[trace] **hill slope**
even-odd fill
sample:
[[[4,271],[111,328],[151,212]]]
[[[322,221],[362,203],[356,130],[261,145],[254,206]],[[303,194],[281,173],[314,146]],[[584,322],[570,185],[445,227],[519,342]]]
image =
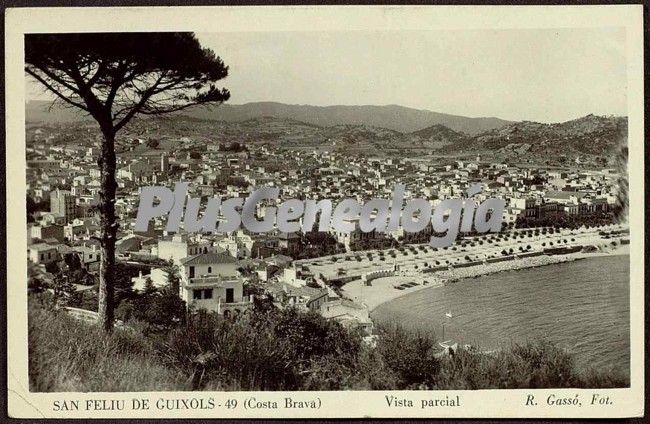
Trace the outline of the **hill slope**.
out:
[[[191,116],[183,115],[134,119],[120,136],[126,138],[142,137],[147,138],[189,137],[200,143],[268,143],[287,148],[331,149],[342,151],[365,153],[395,153],[409,155],[436,153],[446,155],[460,155],[488,153],[501,158],[512,157],[527,160],[563,156],[569,161],[583,154],[603,158],[616,152],[627,140],[627,117],[589,115],[570,121],[550,124],[528,121],[514,122],[476,134],[463,132],[442,124],[433,124],[417,130],[405,132],[381,125],[360,123],[324,124],[336,121],[330,113],[343,113],[336,106],[327,113],[315,113],[309,123],[304,120],[309,118],[299,114],[329,108],[299,107],[300,113],[289,113],[293,106],[274,104],[257,104],[250,107],[222,106],[211,111],[193,110]],[[88,121],[78,121],[83,116],[70,109],[59,109],[52,112],[47,112],[47,104],[43,102],[28,106],[28,121],[37,125],[64,125],[67,129],[92,124]],[[355,115],[362,121],[361,110],[376,108],[378,117],[390,109],[397,111],[407,108],[384,106],[380,107],[344,107],[353,111],[346,119],[341,115],[340,120],[351,120]],[[254,115],[267,113],[301,115],[297,117],[280,117],[266,115],[247,117],[247,113]],[[413,114],[403,118],[412,124]],[[212,120],[200,116],[212,113]],[[216,120],[214,116],[228,119]]]
[[[402,132],[412,132],[436,124],[442,124],[454,130],[474,134],[503,126],[510,122],[495,118],[472,118],[409,108],[395,105],[379,106],[328,106],[290,105],[272,102],[258,102],[241,105],[232,105],[226,104],[211,110],[197,108],[191,111],[191,116],[228,121],[239,121],[260,116],[270,116],[278,118],[287,118],[322,126],[349,125],[364,125],[385,128]]]
[[[421,140],[423,144],[432,149],[437,149],[449,146],[451,148],[459,144],[466,143],[470,137],[466,134],[455,131],[443,125],[436,124],[434,125],[412,133],[412,135]]]
[[[240,105],[224,104],[218,107],[197,107],[186,110],[182,114],[193,118],[232,122],[238,122],[263,117],[270,117],[295,120],[323,127],[341,125],[364,125],[385,128],[402,132],[413,132],[437,124],[447,126],[453,130],[473,135],[511,123],[497,118],[472,118],[409,108],[395,105],[379,106],[327,106],[291,105],[273,102],[257,102]],[[40,101],[31,101],[26,106],[26,116],[28,122],[60,123],[83,119],[82,115],[75,110],[58,108],[48,112],[50,102]]]
[[[454,153],[486,151],[506,154],[571,155],[575,154],[606,155],[627,142],[627,117],[605,116],[590,115],[561,123],[546,124],[528,121],[513,123],[500,128],[491,130],[475,136],[444,147],[443,150]]]

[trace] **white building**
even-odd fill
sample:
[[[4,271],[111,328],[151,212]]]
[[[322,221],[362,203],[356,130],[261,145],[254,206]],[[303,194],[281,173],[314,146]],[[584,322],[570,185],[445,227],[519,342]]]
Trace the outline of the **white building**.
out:
[[[157,288],[163,287],[168,284],[168,273],[163,270],[159,268],[155,268],[147,275],[143,275],[141,271],[138,277],[133,277],[131,280],[133,284],[133,289],[137,291],[142,291],[145,287],[147,279],[151,279],[153,286]]]
[[[243,297],[243,280],[238,270],[239,262],[233,257],[226,253],[202,253],[187,257],[181,260],[182,271],[181,296],[188,306],[197,309],[203,309],[225,315],[242,312],[250,306],[249,300]]]
[[[176,265],[181,265],[181,260],[189,256],[196,255],[203,253],[213,253],[217,251],[217,247],[212,245],[211,241],[205,240],[192,241],[187,235],[177,234],[173,236],[172,240],[160,240],[158,243],[158,258],[166,260],[172,260]]]

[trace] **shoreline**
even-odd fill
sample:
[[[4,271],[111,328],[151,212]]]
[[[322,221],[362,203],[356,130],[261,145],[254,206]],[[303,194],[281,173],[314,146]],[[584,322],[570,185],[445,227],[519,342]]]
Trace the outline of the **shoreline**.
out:
[[[604,251],[598,251],[590,253],[579,252],[562,255],[542,256],[523,258],[490,264],[466,267],[409,277],[400,276],[394,277],[385,277],[374,281],[372,286],[364,286],[359,279],[346,284],[342,288],[344,295],[352,300],[366,305],[370,314],[383,304],[421,290],[439,288],[447,284],[453,284],[461,280],[469,279],[502,272],[514,271],[539,267],[589,258],[608,256],[630,255],[629,245],[620,245]],[[426,284],[421,283],[415,286],[401,290],[393,288],[394,282],[401,283],[405,279],[422,281],[426,280],[434,282]],[[391,283],[390,279],[396,280]]]

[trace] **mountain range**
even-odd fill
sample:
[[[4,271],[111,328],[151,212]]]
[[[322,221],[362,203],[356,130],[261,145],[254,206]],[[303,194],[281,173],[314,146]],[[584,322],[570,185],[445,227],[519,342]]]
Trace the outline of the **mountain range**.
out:
[[[513,122],[490,118],[470,118],[393,106],[338,106],[324,107],[285,105],[277,103],[252,103],[245,105],[222,105],[211,110],[197,108],[178,115],[161,118],[138,118],[129,123],[120,137],[129,138],[170,139],[184,137],[203,143],[268,143],[287,148],[329,149],[367,154],[393,153],[418,156],[432,153],[446,156],[484,154],[520,161],[545,162],[559,158],[567,165],[578,156],[591,156],[594,164],[604,164],[627,143],[627,117],[590,115],[560,123],[543,123],[528,121]],[[49,102],[29,102],[26,113],[27,121],[37,125],[63,125],[68,131],[79,125],[94,127],[85,117],[71,109],[59,109],[48,111]]]
[[[512,122],[496,118],[474,118],[403,107],[395,105],[377,106],[328,106],[292,105],[273,102],[256,102],[239,105],[223,104],[217,107],[196,107],[184,110],[181,114],[192,118],[230,122],[236,122],[263,117],[271,117],[283,119],[290,119],[324,127],[339,125],[364,125],[385,128],[401,132],[417,131],[436,124],[443,125],[453,130],[471,135],[475,135],[491,129],[498,128]],[[60,123],[77,121],[85,118],[80,112],[69,108],[50,108],[51,102],[45,101],[29,101],[26,106],[26,118],[28,122]]]

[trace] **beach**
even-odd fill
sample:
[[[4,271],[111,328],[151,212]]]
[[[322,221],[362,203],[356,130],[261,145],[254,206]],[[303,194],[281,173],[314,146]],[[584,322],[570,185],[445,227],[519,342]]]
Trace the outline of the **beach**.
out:
[[[461,279],[473,278],[494,273],[538,267],[588,258],[629,254],[629,245],[619,245],[615,247],[604,247],[600,250],[590,253],[578,252],[562,255],[544,255],[531,257],[519,258],[502,262],[483,264],[417,275],[407,276],[400,275],[383,277],[372,280],[371,285],[366,285],[360,280],[351,281],[343,286],[342,291],[345,296],[354,301],[366,305],[370,312],[385,303],[411,293],[430,288],[442,287],[446,284],[452,284]],[[419,284],[404,288],[403,283],[411,281]],[[394,285],[401,285],[404,289],[396,289]]]

